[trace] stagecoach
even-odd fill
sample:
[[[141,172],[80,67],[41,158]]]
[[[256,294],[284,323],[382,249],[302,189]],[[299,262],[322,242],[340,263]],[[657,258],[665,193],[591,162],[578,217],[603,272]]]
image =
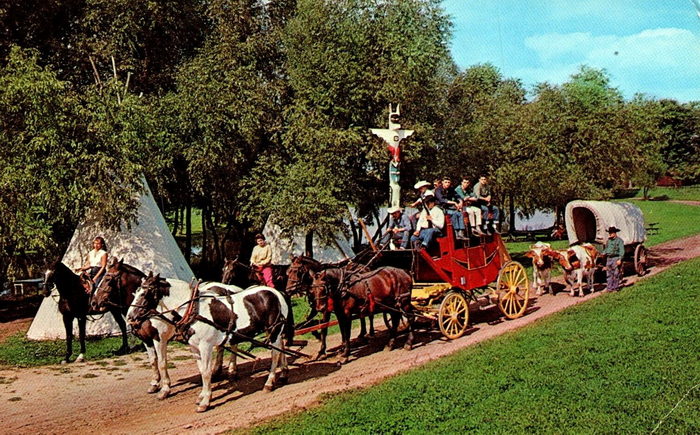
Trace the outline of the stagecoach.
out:
[[[565,210],[565,222],[570,245],[587,242],[595,244],[599,247],[607,242],[608,236],[607,230],[610,226],[614,226],[621,230],[617,233],[625,243],[625,255],[622,261],[633,265],[635,272],[640,276],[645,275],[647,268],[647,249],[644,245],[646,238],[646,229],[643,214],[637,205],[625,202],[589,201],[577,200],[568,203]]]
[[[443,335],[451,340],[461,337],[468,329],[470,311],[483,310],[497,307],[506,318],[515,319],[522,316],[528,307],[529,293],[528,277],[524,268],[520,263],[512,260],[500,236],[496,234],[459,240],[455,236],[450,220],[446,219],[445,236],[437,238],[437,243],[427,249],[382,251],[371,267],[388,266],[398,267],[410,272],[414,282],[411,297],[416,316],[436,323]]]

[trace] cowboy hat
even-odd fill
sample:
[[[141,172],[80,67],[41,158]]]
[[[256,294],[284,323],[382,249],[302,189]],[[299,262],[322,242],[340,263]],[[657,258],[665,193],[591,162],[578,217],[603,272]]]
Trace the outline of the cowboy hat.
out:
[[[414,189],[416,189],[416,190],[422,187],[426,187],[431,186],[431,183],[428,182],[423,180],[418,182],[414,185]]]
[[[620,231],[621,230],[617,228],[613,225],[614,226],[610,226],[607,230],[608,233],[616,233]]]
[[[389,214],[393,214],[393,213],[402,211],[401,207],[395,206],[394,207],[390,207],[387,211]]]

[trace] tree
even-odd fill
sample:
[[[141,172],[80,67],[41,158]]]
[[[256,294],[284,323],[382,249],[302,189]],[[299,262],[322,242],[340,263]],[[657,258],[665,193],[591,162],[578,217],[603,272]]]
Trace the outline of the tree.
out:
[[[0,215],[1,276],[11,256],[31,250],[37,250],[58,254],[65,248],[78,221],[89,214],[106,227],[115,227],[128,223],[134,217],[142,167],[140,163],[148,146],[148,112],[140,99],[124,93],[124,85],[114,80],[92,87],[84,94],[77,93],[70,83],[59,80],[51,68],[38,66],[38,51],[13,47],[10,52],[8,63],[0,69],[0,156]]]

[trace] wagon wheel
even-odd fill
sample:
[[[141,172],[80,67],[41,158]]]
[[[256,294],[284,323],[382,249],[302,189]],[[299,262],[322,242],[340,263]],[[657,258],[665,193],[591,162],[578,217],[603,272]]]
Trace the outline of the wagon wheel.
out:
[[[642,243],[636,246],[634,254],[634,267],[636,272],[638,276],[642,276],[646,274],[647,250]]]
[[[402,313],[397,330],[397,333],[400,333],[404,331],[408,328],[408,318]],[[388,331],[391,329],[391,315],[387,312],[383,312],[383,317],[384,323]]]
[[[510,319],[515,319],[521,317],[526,310],[529,298],[529,285],[527,275],[523,266],[519,263],[514,261],[510,261],[503,266],[499,273],[496,286],[496,291],[498,295],[498,307],[505,316]]]
[[[462,293],[455,291],[447,293],[439,308],[438,319],[438,323],[440,330],[445,337],[449,339],[455,339],[461,337],[466,331],[468,327],[469,315],[469,307],[468,302]]]

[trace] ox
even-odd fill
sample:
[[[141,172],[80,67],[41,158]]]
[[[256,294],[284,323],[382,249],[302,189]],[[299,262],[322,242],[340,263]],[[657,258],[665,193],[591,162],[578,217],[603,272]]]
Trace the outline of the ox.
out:
[[[552,250],[551,249],[551,245],[547,243],[538,242],[530,246],[530,250],[524,255],[532,259],[533,269],[533,288],[536,288],[536,295],[541,295],[547,292],[554,294],[551,284],[551,272],[553,265],[553,258],[545,252]]]
[[[583,281],[585,277],[589,287],[593,292],[593,281],[596,268],[596,261],[598,253],[595,247],[589,243],[582,243],[584,244],[572,246],[567,250],[558,251],[549,249],[543,252],[557,260],[563,269],[565,280],[570,289],[570,296],[575,296],[576,289],[578,289],[579,296],[583,296]]]

